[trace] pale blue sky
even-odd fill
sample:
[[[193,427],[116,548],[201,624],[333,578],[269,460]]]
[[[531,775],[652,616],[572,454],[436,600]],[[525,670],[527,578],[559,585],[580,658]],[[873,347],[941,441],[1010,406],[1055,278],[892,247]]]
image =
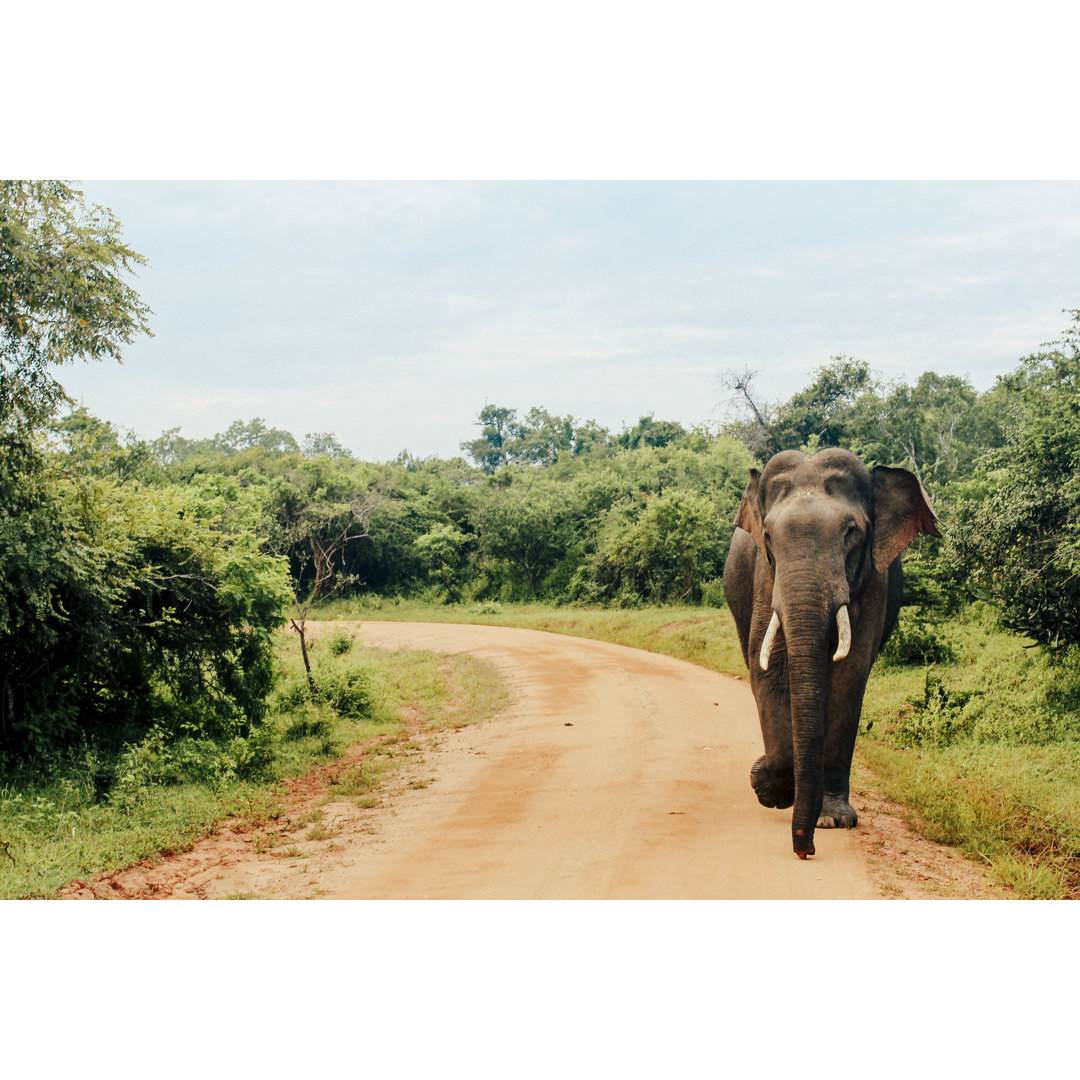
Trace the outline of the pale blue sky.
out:
[[[966,376],[981,390],[1065,327],[1064,307],[1080,307],[1080,183],[676,182],[80,182],[89,201],[110,206],[123,222],[125,239],[151,260],[136,284],[154,312],[154,336],[128,348],[124,363],[67,368],[62,381],[92,411],[147,438],[178,425],[188,437],[203,437],[255,415],[298,436],[328,429],[360,457],[386,460],[405,448],[418,456],[455,454],[485,401],[526,410],[534,405],[618,428],[647,413],[691,425],[716,423],[725,414],[716,376],[725,367],[752,365],[764,396],[781,400],[806,384],[814,368],[841,352],[864,360],[886,377],[913,380],[925,369]]]

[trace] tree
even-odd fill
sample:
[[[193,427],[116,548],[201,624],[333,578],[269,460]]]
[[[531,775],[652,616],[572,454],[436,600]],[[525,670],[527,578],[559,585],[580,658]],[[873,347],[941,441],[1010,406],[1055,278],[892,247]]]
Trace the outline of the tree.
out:
[[[882,395],[864,394],[849,420],[850,448],[865,460],[905,466],[915,473],[926,488],[934,493],[963,473],[969,472],[975,460],[984,450],[1000,444],[1000,427],[991,410],[967,380],[952,375],[944,376],[928,371],[922,374],[913,386],[897,382]]]
[[[439,523],[415,541],[415,549],[427,566],[429,579],[445,590],[447,598],[452,604],[462,599],[460,581],[463,549],[469,539],[451,523]]]
[[[1000,607],[1005,625],[1054,650],[1080,643],[1080,310],[1073,310],[1073,322],[1053,349],[1026,357],[1017,371],[1001,378],[993,393],[1003,410],[1004,446],[988,453],[982,462],[990,475],[968,487],[967,497],[958,502],[951,530],[957,556],[968,569],[975,592]]]
[[[49,417],[67,396],[50,369],[77,360],[120,359],[120,350],[141,333],[149,334],[149,309],[124,278],[147,259],[120,241],[120,224],[107,208],[86,205],[82,193],[59,182],[0,181],[0,431],[33,427]]]
[[[699,595],[702,583],[720,577],[726,546],[717,527],[715,508],[708,499],[691,491],[674,490],[648,499],[643,511],[635,515],[624,508],[609,515],[602,533],[595,561],[595,575],[611,596],[632,595],[637,599],[655,602],[684,602]]]
[[[316,690],[306,638],[306,622],[312,606],[352,580],[345,570],[348,549],[357,542],[370,536],[372,514],[382,501],[381,495],[371,490],[361,491],[352,486],[355,479],[339,467],[347,462],[331,462],[323,457],[303,462],[301,468],[289,474],[275,476],[269,484],[270,500],[268,508],[272,537],[268,544],[271,550],[288,558],[291,569],[292,615],[290,623],[298,635],[308,683],[313,694]]]
[[[550,471],[508,469],[493,477],[478,511],[476,523],[480,556],[489,563],[488,576],[506,575],[504,594],[508,597],[535,599],[545,592],[545,578],[573,551],[576,535],[573,495],[569,485],[555,478]]]
[[[514,464],[549,466],[569,456],[576,457],[607,446],[612,442],[609,431],[592,420],[582,422],[571,415],[559,417],[540,407],[532,407],[523,420],[518,420],[517,410],[485,404],[477,422],[483,431],[479,439],[461,443],[461,447],[484,472],[492,475],[497,469]]]
[[[284,561],[259,553],[254,535],[230,532],[202,514],[196,494],[185,488],[143,487],[75,473],[66,460],[40,453],[21,460],[5,459],[0,489],[0,752],[43,753],[85,737],[113,744],[139,737],[153,727],[220,738],[245,731],[261,718],[273,676],[270,634],[280,623],[286,577]]]
[[[682,425],[675,421],[656,421],[652,413],[640,418],[634,427],[623,431],[615,440],[616,444],[626,449],[636,449],[643,446],[664,447],[684,436],[686,432]]]
[[[352,454],[347,448],[343,447],[334,434],[329,432],[306,433],[301,447],[301,451],[305,457],[327,456],[333,458],[351,458]]]
[[[738,439],[756,456],[766,456],[770,445],[770,436],[775,408],[758,396],[753,381],[760,372],[747,366],[740,369],[725,369],[718,378],[718,386],[727,396],[727,404],[749,413],[749,418],[730,421],[724,427],[725,432]]]
[[[146,443],[136,438],[133,432],[126,432],[121,442],[121,432],[112,424],[95,417],[82,405],[49,425],[49,430],[62,448],[66,449],[69,463],[75,468],[81,468],[95,475],[114,477],[121,481],[133,478],[149,479],[159,470],[152,451]]]
[[[523,429],[517,418],[516,410],[487,404],[481,410],[477,423],[482,429],[480,438],[459,445],[484,472],[491,474],[509,462],[509,454],[514,444],[523,435]]]
[[[759,400],[752,387],[755,372],[748,368],[724,371],[719,378],[719,385],[729,393],[729,399],[750,413],[750,419],[728,425],[725,432],[741,439],[751,452],[765,459],[784,449],[816,448],[820,446],[850,446],[868,402],[876,401],[875,383],[867,363],[838,354],[829,363],[818,368],[810,385],[779,406],[773,406]]]
[[[275,428],[268,428],[262,418],[256,417],[249,421],[235,420],[225,432],[214,438],[215,448],[228,453],[240,453],[250,449],[259,448],[268,452],[298,452],[299,448],[294,437],[289,432]]]
[[[207,467],[207,462],[222,457],[237,459],[248,465],[259,454],[284,456],[301,454],[309,458],[324,456],[336,459],[353,457],[332,432],[307,433],[301,446],[290,432],[280,428],[268,427],[264,419],[256,417],[249,421],[236,420],[224,431],[204,439],[189,439],[182,436],[180,427],[168,429],[148,445],[159,463],[168,466],[186,463],[189,472],[193,461],[197,460],[199,469]],[[231,468],[239,467],[234,459]]]
[[[770,427],[768,447],[771,454],[784,449],[797,449],[806,445],[847,446],[850,441],[857,403],[862,396],[873,393],[873,380],[867,362],[839,355],[832,358],[831,362],[818,368],[811,384],[780,406]]]

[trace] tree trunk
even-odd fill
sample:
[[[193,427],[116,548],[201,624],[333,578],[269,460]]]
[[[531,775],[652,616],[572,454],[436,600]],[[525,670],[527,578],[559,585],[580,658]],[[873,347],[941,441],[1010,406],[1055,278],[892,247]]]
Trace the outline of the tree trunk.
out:
[[[316,691],[306,641],[306,609],[296,617],[290,620],[291,624],[298,634],[300,642],[302,657],[310,693],[314,696]]]
[[[310,692],[314,696],[316,690],[311,668],[306,642],[305,627],[304,621],[301,621],[299,629],[300,642],[303,662],[305,667],[306,676]]]

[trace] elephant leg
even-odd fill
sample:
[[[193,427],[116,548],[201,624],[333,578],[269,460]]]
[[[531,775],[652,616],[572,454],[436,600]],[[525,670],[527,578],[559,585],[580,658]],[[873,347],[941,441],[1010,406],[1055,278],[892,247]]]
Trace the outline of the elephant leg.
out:
[[[786,684],[786,673],[781,670],[768,677],[755,678],[759,713],[765,753],[753,763],[750,773],[750,783],[760,803],[770,808],[785,809],[794,805],[795,790],[794,754],[790,708],[790,702],[784,688]]]
[[[753,616],[755,579],[757,556],[757,549],[750,535],[741,529],[735,529],[728,556],[725,562],[723,579],[725,598],[734,621],[744,660],[750,667],[749,638]]]
[[[818,828],[854,828],[858,822],[858,815],[850,803],[850,771],[861,712],[865,680],[865,676],[853,685],[847,680],[830,687],[826,726],[824,769],[824,795],[822,809],[817,824]]]

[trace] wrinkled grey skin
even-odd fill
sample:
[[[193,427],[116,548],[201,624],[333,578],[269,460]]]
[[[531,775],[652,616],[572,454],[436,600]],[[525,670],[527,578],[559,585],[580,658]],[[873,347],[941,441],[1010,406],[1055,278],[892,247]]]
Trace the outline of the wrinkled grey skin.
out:
[[[724,572],[725,595],[735,621],[759,714],[765,753],[751,768],[751,784],[763,806],[793,807],[792,832],[794,852],[802,859],[814,854],[814,827],[855,827],[858,817],[849,802],[849,774],[867,677],[876,655],[895,625],[902,594],[901,552],[920,531],[940,536],[934,511],[917,478],[906,470],[877,466],[871,471],[846,449],[825,449],[812,456],[789,450],[772,457],[762,472],[753,468],[735,521],[736,526]],[[851,641],[846,657],[832,659],[843,650],[837,614],[846,605]],[[764,670],[760,650],[775,611],[780,623]]]

